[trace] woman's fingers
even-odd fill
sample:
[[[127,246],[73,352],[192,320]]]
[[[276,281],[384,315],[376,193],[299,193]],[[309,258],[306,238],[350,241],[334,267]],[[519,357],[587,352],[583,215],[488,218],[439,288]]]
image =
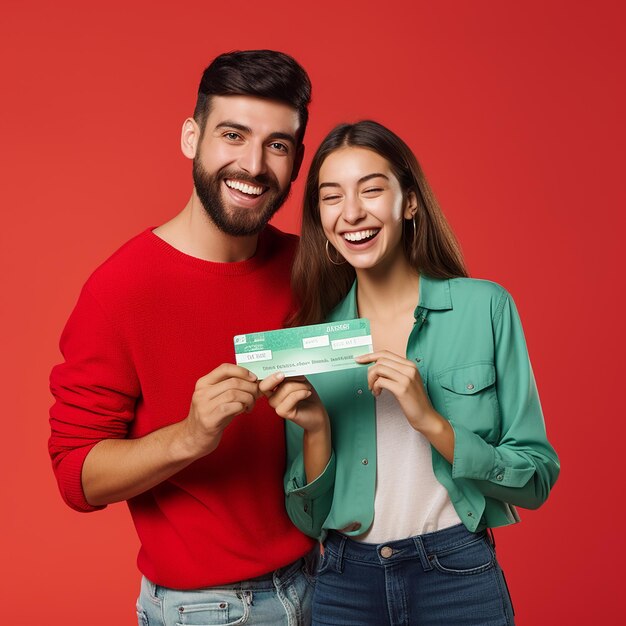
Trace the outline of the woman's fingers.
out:
[[[373,395],[377,397],[381,392],[384,389],[392,393],[398,401],[402,396],[402,394],[406,391],[406,387],[396,380],[382,377],[378,377],[374,383],[373,382],[372,391]]]
[[[372,389],[374,381],[379,377],[384,377],[399,381],[403,380],[414,381],[419,377],[419,373],[416,367],[386,360],[380,360],[368,369],[368,387]]]
[[[288,382],[298,382],[310,385],[305,377],[303,376],[290,377],[286,379],[283,372],[275,372],[259,382],[259,390],[265,395],[269,397],[271,395],[277,390],[277,388],[283,381]]]
[[[283,381],[285,377],[282,372],[277,372],[265,378],[259,382],[259,389],[264,395],[269,396],[273,393],[277,386]]]
[[[298,388],[300,389],[295,389],[284,396],[281,400],[281,402],[274,407],[277,414],[282,417],[288,419],[294,419],[297,414],[297,406],[300,402],[309,398],[312,394],[312,390],[307,388]]]
[[[290,379],[287,379],[279,385],[271,395],[268,395],[269,404],[275,409],[291,394],[295,392],[304,391],[311,392],[312,388],[310,384],[306,382],[302,382],[294,381]]]

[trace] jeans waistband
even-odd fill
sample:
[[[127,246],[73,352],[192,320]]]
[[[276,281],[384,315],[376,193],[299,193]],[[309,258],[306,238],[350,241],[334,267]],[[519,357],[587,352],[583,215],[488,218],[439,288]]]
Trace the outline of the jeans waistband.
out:
[[[214,586],[188,590],[190,592],[200,592],[204,590],[221,589],[258,591],[269,590],[282,587],[290,582],[300,571],[304,566],[308,555],[305,555],[290,564],[254,578],[244,580],[231,583],[219,584]],[[162,599],[168,588],[156,584],[144,576],[143,577],[151,595]]]
[[[399,560],[419,558],[425,567],[429,568],[428,557],[434,554],[439,554],[470,543],[477,540],[482,540],[488,535],[484,530],[476,533],[469,531],[462,523],[445,529],[408,538],[379,544],[367,543],[354,540],[336,531],[330,531],[324,544],[325,549],[329,549],[341,558],[384,565],[388,565]]]
[[[289,581],[303,567],[305,557],[301,557],[301,558],[285,566],[262,575],[233,584],[235,586],[247,589],[258,588],[258,583],[268,583],[272,586],[275,579],[283,584]]]

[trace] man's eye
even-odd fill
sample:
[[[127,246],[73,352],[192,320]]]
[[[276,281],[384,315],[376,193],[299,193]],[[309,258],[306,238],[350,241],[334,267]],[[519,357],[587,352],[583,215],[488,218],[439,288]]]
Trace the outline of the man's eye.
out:
[[[285,144],[278,142],[272,142],[270,145],[271,148],[277,150],[285,152],[288,152],[288,148]]]
[[[239,139],[240,139],[240,135],[238,133],[232,132],[228,132],[224,134],[224,137],[230,140],[235,141]]]

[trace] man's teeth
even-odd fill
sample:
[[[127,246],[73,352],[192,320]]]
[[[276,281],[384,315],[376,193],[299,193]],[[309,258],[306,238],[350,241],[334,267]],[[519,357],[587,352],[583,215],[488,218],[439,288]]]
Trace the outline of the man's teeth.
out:
[[[246,184],[238,181],[230,180],[226,180],[225,182],[227,186],[231,188],[250,195],[261,195],[263,192],[263,187],[258,187]]]
[[[365,230],[356,232],[350,232],[344,233],[344,238],[348,241],[354,242],[363,240],[364,239],[370,238],[377,234],[380,231],[377,229],[369,229]]]

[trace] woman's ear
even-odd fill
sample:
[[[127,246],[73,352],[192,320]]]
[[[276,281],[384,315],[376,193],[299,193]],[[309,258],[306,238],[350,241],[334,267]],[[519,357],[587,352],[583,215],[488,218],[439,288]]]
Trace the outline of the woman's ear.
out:
[[[201,135],[199,127],[195,120],[192,118],[187,118],[183,124],[181,134],[181,149],[184,155],[185,156],[190,159],[194,159],[196,155],[199,140]]]
[[[404,219],[412,219],[416,212],[418,207],[417,196],[414,191],[409,191],[407,195],[406,204],[404,212]]]

